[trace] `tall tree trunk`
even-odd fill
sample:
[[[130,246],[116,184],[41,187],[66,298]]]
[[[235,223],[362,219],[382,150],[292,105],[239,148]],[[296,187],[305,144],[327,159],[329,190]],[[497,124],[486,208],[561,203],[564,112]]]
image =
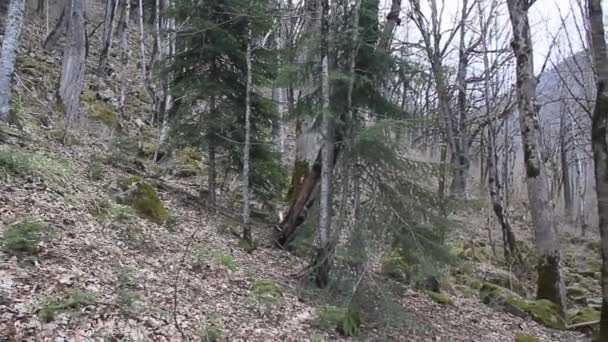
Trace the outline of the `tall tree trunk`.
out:
[[[600,321],[600,335],[598,341],[608,341],[608,144],[606,140],[608,131],[608,57],[606,45],[603,18],[603,12],[600,0],[587,0],[592,43],[591,45],[597,88],[596,101],[592,119],[592,146],[595,165],[596,190],[598,206],[599,226],[601,238],[602,256],[602,309]]]
[[[451,151],[453,160],[455,164],[452,173],[452,182],[450,186],[450,193],[451,197],[462,199],[466,196],[466,184],[470,160],[469,159],[468,146],[469,144],[466,133],[467,101],[467,84],[466,80],[469,61],[467,49],[465,45],[466,30],[462,27],[460,31],[459,52],[459,56],[457,76],[457,96],[458,118],[454,112],[448,120],[452,120],[456,139],[457,139],[455,147]],[[463,0],[461,12],[461,24],[463,27],[468,15],[468,0]]]
[[[553,213],[553,208],[550,202],[546,171],[541,159],[539,142],[540,129],[538,117],[538,109],[535,101],[536,91],[536,80],[533,74],[532,44],[528,19],[529,0],[507,0],[513,34],[512,46],[516,60],[518,110],[520,119],[520,126],[522,138],[528,195],[531,215],[535,231],[535,239],[539,258],[538,267],[538,279],[537,298],[550,300],[556,303],[563,314],[566,309],[564,280],[560,264],[561,260],[560,245]]]
[[[210,101],[210,115],[211,119],[208,125],[207,138],[208,147],[207,145],[208,155],[208,179],[207,190],[208,188],[207,200],[210,207],[216,207],[216,158],[215,133],[213,127],[213,120],[215,116],[216,106],[216,102],[215,95],[212,95]]]
[[[560,111],[560,133],[559,137],[560,145],[560,151],[561,171],[562,177],[561,181],[563,188],[564,210],[567,222],[573,222],[573,196],[571,186],[570,166],[568,158],[568,135],[569,131],[567,125],[566,113],[563,107]],[[563,102],[560,106],[563,106]]]
[[[498,155],[496,147],[496,133],[492,124],[489,126],[488,133],[488,140],[489,144],[488,149],[488,168],[489,172],[488,179],[488,185],[494,213],[501,227],[503,239],[503,248],[505,260],[508,262],[514,261],[518,256],[516,248],[516,240],[511,226],[509,222],[507,208],[505,205],[504,197],[501,193],[500,179],[497,165],[498,163]]]
[[[25,0],[11,0],[8,10],[8,16],[5,22],[4,37],[0,53],[0,121],[9,122],[10,118],[10,105],[11,83],[14,71],[25,11]]]
[[[242,191],[243,201],[242,217],[243,239],[249,246],[253,245],[250,223],[250,211],[249,184],[250,162],[250,158],[251,116],[251,99],[252,77],[252,64],[251,60],[252,38],[251,26],[248,29],[248,42],[246,52],[246,78],[245,119],[245,139],[243,149]]]
[[[328,285],[329,279],[331,248],[332,199],[332,180],[334,157],[333,159],[334,148],[332,116],[330,112],[329,66],[329,0],[322,0],[321,58],[321,83],[322,105],[322,128],[323,138],[322,155],[321,178],[319,226],[318,232],[319,236],[319,244],[315,263],[316,269],[316,282],[319,287],[324,288]]]
[[[85,28],[84,5],[83,0],[69,0],[66,4],[68,7],[67,17],[66,38],[62,61],[62,68],[59,89],[59,97],[62,103],[65,113],[66,129],[74,125],[78,125],[80,121],[80,96],[82,89],[84,79],[86,52],[86,33]]]
[[[128,40],[130,13],[130,7],[131,5],[129,0],[122,0],[122,4],[120,20],[118,30],[120,41],[121,58],[120,59],[121,68],[119,73],[121,82],[120,87],[119,107],[124,110],[128,77],[127,73],[130,53],[129,49]]]
[[[108,56],[112,47],[113,34],[114,22],[114,18],[116,14],[117,4],[117,0],[106,0],[106,8],[104,20],[104,26],[102,42],[103,45],[100,54],[98,69],[97,73],[100,77],[107,76],[107,72]]]

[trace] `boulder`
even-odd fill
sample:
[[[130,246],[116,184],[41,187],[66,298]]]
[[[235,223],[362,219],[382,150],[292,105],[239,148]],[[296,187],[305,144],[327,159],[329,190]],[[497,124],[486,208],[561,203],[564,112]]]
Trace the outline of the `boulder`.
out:
[[[129,205],[137,211],[139,215],[152,221],[159,224],[166,222],[169,217],[169,213],[153,186],[138,176],[127,176],[118,179],[110,185],[110,190],[111,194],[117,202],[125,205]]]

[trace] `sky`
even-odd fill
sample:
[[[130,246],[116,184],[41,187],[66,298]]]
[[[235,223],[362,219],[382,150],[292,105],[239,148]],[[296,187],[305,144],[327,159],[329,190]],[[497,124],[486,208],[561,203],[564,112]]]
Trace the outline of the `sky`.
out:
[[[584,7],[585,0],[537,0],[531,9],[529,15],[533,43],[535,68],[537,72],[541,70],[542,65],[551,50],[551,58],[555,63],[574,52],[582,50],[581,38],[585,36],[580,36],[576,33],[583,24],[578,2],[581,1]],[[438,7],[445,6],[442,23],[442,29],[449,30],[453,25],[460,12],[462,0],[420,0],[423,12],[430,14],[429,1],[436,1]],[[402,0],[402,9],[401,18],[404,23],[398,30],[397,36],[402,38],[407,36],[407,41],[414,42],[420,40],[420,35],[414,24],[405,19],[409,10],[410,0]],[[499,23],[506,25],[510,25],[508,12],[505,0],[500,0],[503,4],[499,8]],[[387,13],[390,6],[390,0],[383,0],[383,13]],[[555,35],[559,35],[558,44],[551,49],[552,42]],[[605,22],[608,18],[608,6],[605,8]],[[482,7],[491,0],[477,0],[482,2]],[[570,42],[564,35],[570,34]],[[458,39],[455,39],[452,45],[458,44]],[[562,17],[564,21],[564,28],[562,28]],[[470,4],[476,0],[468,0]],[[552,66],[549,62],[547,67]]]

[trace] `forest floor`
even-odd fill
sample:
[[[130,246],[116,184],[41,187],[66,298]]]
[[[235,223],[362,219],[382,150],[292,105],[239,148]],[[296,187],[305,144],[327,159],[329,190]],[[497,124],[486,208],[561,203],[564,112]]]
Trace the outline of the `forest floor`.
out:
[[[21,128],[0,133],[0,231],[6,233],[11,224],[28,220],[45,223],[49,229],[48,237],[36,245],[35,252],[27,256],[0,251],[0,341],[215,341],[221,334],[226,341],[454,341],[512,342],[517,335],[534,336],[543,341],[588,341],[589,337],[577,332],[549,329],[528,318],[517,317],[486,305],[463,287],[453,286],[445,291],[453,303],[439,304],[425,291],[399,283],[372,266],[367,273],[370,285],[395,312],[385,320],[363,320],[360,337],[342,337],[332,329],[325,329],[317,320],[324,307],[323,294],[310,295],[303,279],[294,277],[309,261],[272,246],[272,225],[256,224],[253,233],[261,242],[252,255],[243,251],[234,232],[237,215],[224,208],[211,210],[197,200],[200,181],[195,178],[150,177],[172,217],[170,224],[158,225],[148,220],[117,211],[110,220],[100,217],[111,183],[120,177],[129,175],[129,170],[110,161],[115,148],[109,130],[99,123],[90,124],[79,133],[70,136],[72,143],[63,145],[56,137],[62,119],[54,112],[50,101],[60,66],[59,52],[44,54],[39,47],[44,24],[31,17],[27,24],[16,80]],[[462,246],[473,240],[488,242],[483,223],[488,211],[469,209],[458,215],[457,221],[469,223],[452,240],[453,246]],[[593,237],[584,240],[569,238],[567,248],[572,248],[571,259],[580,259],[578,253],[594,258],[584,247]],[[492,258],[475,258],[469,262],[472,269],[494,268]],[[101,93],[98,79],[87,77],[87,88]],[[90,18],[101,18],[102,5],[93,2]],[[516,225],[521,237],[530,238],[524,222]],[[90,49],[89,70],[96,64],[95,49]],[[135,84],[128,93],[134,97],[142,91]],[[145,100],[130,107],[134,111],[145,105]],[[522,279],[523,287],[532,287],[532,281]],[[133,117],[130,128],[139,127]],[[99,30],[91,41],[99,40]]]

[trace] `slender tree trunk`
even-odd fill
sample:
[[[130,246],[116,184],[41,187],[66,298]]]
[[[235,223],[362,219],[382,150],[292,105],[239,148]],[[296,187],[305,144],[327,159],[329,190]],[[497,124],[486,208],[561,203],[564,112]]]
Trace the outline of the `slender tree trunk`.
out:
[[[62,103],[65,113],[66,128],[79,124],[80,120],[80,96],[82,89],[84,79],[86,52],[86,33],[85,28],[84,5],[83,0],[67,0],[68,11],[66,37],[62,61],[62,68],[59,89],[59,97]]]
[[[535,231],[535,239],[539,258],[538,267],[538,279],[537,298],[550,300],[556,303],[563,314],[566,308],[564,280],[560,264],[561,260],[560,245],[553,213],[553,208],[550,202],[546,171],[541,159],[539,141],[540,131],[537,108],[535,101],[536,91],[536,80],[533,74],[532,44],[528,19],[529,0],[507,0],[513,34],[512,46],[516,60],[518,110],[520,118],[520,124],[524,154],[524,158],[530,211]]]
[[[488,131],[489,132],[488,137],[489,146],[488,151],[488,170],[489,168],[488,184],[493,210],[498,221],[501,227],[503,239],[503,248],[505,260],[509,263],[519,256],[518,255],[516,249],[516,239],[508,219],[508,215],[501,192],[501,188],[499,174],[497,166],[498,162],[498,154],[496,148],[496,133],[491,125]]]
[[[251,60],[252,40],[252,36],[251,27],[248,28],[248,42],[246,52],[246,61],[247,73],[246,77],[245,122],[245,140],[243,148],[243,160],[242,183],[243,209],[242,213],[243,239],[250,247],[253,244],[250,223],[250,211],[249,184],[250,162],[250,150],[251,124],[250,120],[251,114],[251,99],[252,77],[252,64]]]
[[[25,0],[11,0],[8,10],[8,15],[5,21],[4,38],[2,42],[2,46],[0,52],[0,121],[9,122],[10,118],[10,105],[11,83],[16,61],[18,49],[25,11]]]
[[[591,46],[597,86],[596,101],[592,119],[592,146],[595,165],[596,190],[598,206],[599,226],[601,238],[602,256],[602,309],[600,321],[600,335],[598,341],[608,341],[608,144],[606,140],[608,131],[608,57],[605,36],[602,5],[600,0],[587,0],[592,43]]]
[[[118,30],[120,39],[121,59],[120,57],[121,66],[119,74],[121,82],[120,87],[119,107],[124,110],[126,95],[126,91],[128,80],[127,69],[128,71],[129,58],[130,52],[127,37],[128,39],[130,11],[130,0],[122,0],[122,4],[121,15]]]
[[[113,37],[114,19],[116,13],[117,5],[117,0],[106,0],[106,9],[104,21],[104,26],[102,42],[103,45],[100,54],[98,69],[97,74],[101,77],[107,75],[108,56],[111,50]]]
[[[319,240],[319,245],[315,262],[316,270],[316,283],[320,288],[324,288],[328,285],[329,279],[331,248],[332,197],[332,184],[334,143],[333,136],[333,120],[330,111],[329,66],[329,0],[322,0],[322,18],[321,41],[321,83],[322,105],[322,127],[323,137],[322,156],[321,179],[320,202],[319,229],[318,228]]]
[[[215,138],[215,133],[213,130],[213,123],[208,125],[207,139],[208,147],[207,145],[208,155],[208,195],[207,200],[210,207],[216,207],[216,161]],[[212,118],[211,123],[215,116],[216,106],[215,95],[212,95],[210,102],[210,115]]]
[[[567,222],[573,222],[573,198],[571,186],[570,167],[568,156],[568,133],[569,131],[567,127],[566,112],[562,109],[560,112],[560,151],[561,171],[562,177],[561,181],[563,188],[564,210]],[[559,105],[563,107],[563,104]]]

